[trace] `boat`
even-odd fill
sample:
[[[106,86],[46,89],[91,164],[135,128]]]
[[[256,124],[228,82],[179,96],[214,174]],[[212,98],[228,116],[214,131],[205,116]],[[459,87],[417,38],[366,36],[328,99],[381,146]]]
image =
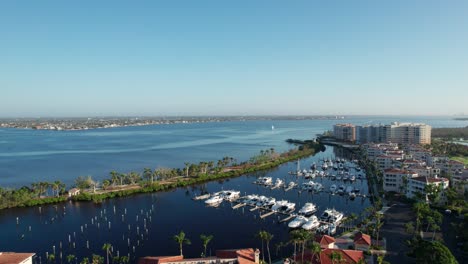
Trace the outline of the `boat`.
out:
[[[269,199],[265,196],[259,196],[257,201],[255,205],[257,207],[263,207],[266,202]]]
[[[312,203],[306,203],[298,212],[299,215],[309,216],[316,212],[317,210],[316,205]]]
[[[248,198],[247,198],[244,200],[246,204],[253,206],[257,205],[256,204],[259,200],[259,196],[255,195],[249,195]]]
[[[272,183],[272,177],[260,177],[257,182],[260,184],[267,185],[271,185]]]
[[[319,226],[316,231],[318,232],[316,233],[328,233],[329,225],[327,224],[323,224]]]
[[[228,201],[233,201],[239,198],[240,197],[240,193],[239,191],[229,190],[228,191],[224,191],[221,195],[221,197]]]
[[[291,228],[298,228],[302,226],[302,225],[308,221],[308,220],[309,219],[304,216],[300,215],[295,218],[295,219],[288,223],[288,227]]]
[[[272,197],[268,198],[264,203],[264,206],[270,208],[276,204],[276,199]]]
[[[276,204],[272,206],[271,210],[275,212],[288,213],[294,211],[295,207],[295,203],[291,203],[285,200],[281,200],[274,203]]]
[[[344,185],[340,185],[337,192],[338,194],[343,195],[345,191],[345,186]]]
[[[302,188],[303,190],[307,190],[311,191],[313,190],[316,183],[312,181],[307,181],[309,182],[306,182],[302,184]]]
[[[311,169],[313,170],[316,170],[317,166],[315,162],[311,165]]]
[[[335,234],[337,230],[336,229],[336,225],[332,224],[331,223],[328,227],[328,235],[333,235]]]
[[[274,186],[276,187],[280,187],[284,184],[283,180],[282,180],[278,178],[275,180],[275,182]]]
[[[337,188],[338,187],[334,184],[330,186],[330,191],[331,193],[335,193],[335,192]]]
[[[336,180],[340,181],[341,179],[342,181],[342,176],[341,175],[337,175],[336,178]]]
[[[287,185],[287,189],[290,189],[295,187],[296,186],[298,185],[294,182],[292,181],[288,183],[290,184]]]
[[[356,179],[356,178],[353,174],[350,178],[350,181],[355,181]]]
[[[224,199],[220,196],[214,196],[210,198],[205,201],[206,204],[209,205],[216,205],[220,204],[223,200]]]
[[[348,194],[350,195],[349,196],[350,200],[354,200],[356,197],[356,193],[352,192]]]
[[[320,217],[320,220],[326,222],[337,223],[341,221],[344,215],[342,214],[344,213],[339,212],[334,209],[326,209],[322,214]]]
[[[302,226],[302,228],[306,230],[312,230],[318,228],[320,226],[320,222],[319,222],[317,217],[314,215],[313,214]]]
[[[314,192],[319,192],[323,190],[323,185],[320,183],[315,183],[314,187],[313,188]]]
[[[322,166],[323,171],[324,170],[327,170],[328,168],[328,166],[326,162],[324,162]]]

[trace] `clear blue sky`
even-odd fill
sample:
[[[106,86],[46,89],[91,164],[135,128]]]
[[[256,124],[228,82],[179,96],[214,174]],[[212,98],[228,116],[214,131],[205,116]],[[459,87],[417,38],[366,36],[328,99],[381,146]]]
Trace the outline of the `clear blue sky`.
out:
[[[201,0],[191,1],[19,1],[0,1],[0,116],[72,116],[127,115],[324,114],[408,114],[425,115],[468,114],[468,1],[271,1],[205,1]]]

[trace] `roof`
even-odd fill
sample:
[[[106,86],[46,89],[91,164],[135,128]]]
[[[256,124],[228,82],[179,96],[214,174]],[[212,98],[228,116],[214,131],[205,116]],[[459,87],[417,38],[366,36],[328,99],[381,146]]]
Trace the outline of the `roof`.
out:
[[[445,178],[437,178],[422,176],[418,176],[420,177],[415,177],[410,180],[414,180],[426,183],[431,183],[446,182],[449,180]]]
[[[388,173],[395,173],[404,174],[408,174],[409,172],[407,171],[395,168],[389,168],[391,169],[387,169],[383,172]]]
[[[336,241],[333,237],[326,235],[322,235],[324,236],[319,236],[316,238],[316,242],[317,242],[322,246],[328,246],[330,244],[335,242]]]
[[[6,252],[0,252],[0,263],[3,264],[15,264],[20,263],[35,255],[35,253],[24,253]]]
[[[239,264],[255,264],[255,253],[254,249],[250,248],[245,249],[240,249],[218,250],[216,252],[216,256],[203,258],[184,259],[183,256],[177,255],[179,256],[161,256],[153,257],[149,256],[147,257],[143,257],[138,260],[138,264],[160,264],[170,262],[192,262],[215,261],[218,259],[236,259]]]
[[[336,248],[331,249],[327,248],[322,250],[319,256],[315,256],[315,257],[312,262],[312,264],[332,264],[332,260],[331,262],[330,256],[333,252],[337,252],[342,255],[343,263],[352,264],[356,264],[359,260],[364,258],[364,256],[363,251],[355,250],[349,250],[335,249]],[[304,255],[304,259],[310,260],[312,256],[311,252],[309,251]],[[296,257],[298,261],[299,259],[303,257],[299,253]]]
[[[361,233],[363,232],[359,232],[355,235],[354,242],[354,243],[358,244],[367,245],[371,246],[371,237],[369,235],[365,234]]]
[[[67,192],[71,192],[70,193],[79,191],[81,190],[77,188],[73,188],[71,189]]]

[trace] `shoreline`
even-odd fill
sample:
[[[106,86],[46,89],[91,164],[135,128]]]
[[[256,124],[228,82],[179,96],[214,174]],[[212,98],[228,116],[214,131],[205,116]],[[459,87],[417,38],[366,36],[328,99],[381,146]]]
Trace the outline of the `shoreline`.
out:
[[[236,170],[234,166],[223,168],[226,170],[212,174],[199,174],[195,177],[189,177],[181,176],[169,180],[150,182],[141,182],[137,184],[113,187],[120,189],[114,191],[112,190],[102,193],[97,193],[83,192],[75,196],[70,197],[66,194],[60,196],[32,199],[22,202],[18,204],[1,208],[0,211],[10,209],[21,207],[31,207],[43,205],[49,205],[61,203],[69,201],[91,201],[99,203],[106,199],[129,196],[136,194],[146,193],[150,193],[168,190],[211,181],[242,176],[246,174],[271,169],[295,160],[305,158],[320,152],[324,146],[321,144],[316,144],[310,148],[300,147],[291,151],[295,152],[291,154],[290,151],[281,153],[278,158],[259,164],[252,164],[246,163]],[[14,191],[18,191],[27,187],[23,187]]]

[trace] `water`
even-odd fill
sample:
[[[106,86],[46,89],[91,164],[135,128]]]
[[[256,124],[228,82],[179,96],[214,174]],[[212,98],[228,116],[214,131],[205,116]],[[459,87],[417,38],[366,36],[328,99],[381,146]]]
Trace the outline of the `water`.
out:
[[[149,255],[178,255],[178,245],[171,238],[182,229],[192,241],[192,245],[184,247],[184,254],[189,257],[199,257],[202,251],[202,245],[199,238],[200,234],[211,234],[215,237],[209,247],[213,254],[216,249],[251,247],[260,247],[261,243],[254,235],[260,230],[267,230],[275,236],[271,244],[288,241],[288,230],[287,223],[278,223],[285,216],[273,215],[263,219],[259,219],[260,211],[249,212],[250,206],[235,210],[231,209],[232,204],[225,202],[218,208],[208,207],[201,201],[194,201],[190,198],[204,191],[213,192],[223,189],[233,189],[240,190],[242,195],[255,193],[295,202],[297,210],[310,200],[318,205],[319,214],[328,207],[333,207],[347,215],[353,212],[357,214],[370,205],[370,200],[357,197],[353,202],[342,196],[323,193],[315,194],[293,190],[286,192],[282,189],[273,190],[251,183],[259,176],[268,175],[275,178],[279,177],[288,182],[292,180],[302,183],[304,179],[289,175],[288,171],[296,169],[296,164],[292,162],[270,171],[221,181],[217,181],[161,193],[145,194],[106,201],[102,204],[84,203],[69,203],[39,208],[21,208],[5,210],[0,214],[0,230],[1,234],[0,248],[5,251],[22,251],[35,252],[44,260],[47,252],[52,253],[54,244],[57,257],[61,250],[63,258],[70,253],[80,258],[95,253],[103,255],[102,246],[105,242],[114,245],[114,255],[118,249],[121,256],[130,253],[132,259]],[[334,157],[333,148],[329,147],[326,151],[300,161],[303,168],[308,168],[312,162],[317,162],[322,157]],[[367,181],[358,179],[353,185],[358,187],[362,193],[367,193]],[[322,183],[327,191],[333,182],[326,178],[316,178],[315,181]],[[68,242],[69,234],[76,247]],[[139,229],[140,236],[137,235],[137,225]],[[127,247],[129,237],[131,246]],[[15,220],[19,216],[19,225]],[[107,227],[111,221],[111,230]],[[144,223],[146,217],[146,234]],[[58,249],[61,241],[62,249]],[[137,247],[133,253],[133,246]],[[83,225],[83,234],[80,230]],[[86,247],[89,240],[89,249]]]
[[[67,254],[74,254],[80,258],[95,253],[103,255],[102,246],[105,242],[114,245],[114,256],[118,249],[121,256],[130,253],[133,260],[137,257],[149,255],[169,255],[178,254],[178,246],[171,238],[182,229],[192,241],[192,245],[184,247],[184,254],[189,257],[199,257],[202,250],[199,234],[213,234],[214,238],[209,247],[213,254],[216,249],[248,247],[260,247],[260,241],[253,235],[263,228],[276,236],[271,243],[274,256],[274,244],[287,241],[288,233],[287,223],[279,224],[277,214],[260,220],[259,211],[251,212],[247,209],[232,210],[230,204],[225,203],[218,208],[207,207],[201,202],[192,201],[191,197],[205,190],[212,192],[224,189],[238,189],[244,194],[257,193],[295,202],[298,210],[307,200],[319,205],[319,214],[328,207],[333,207],[347,214],[360,212],[370,204],[369,200],[358,198],[352,202],[341,196],[333,196],[326,193],[314,194],[293,191],[271,190],[252,184],[258,175],[247,175],[241,177],[153,194],[145,194],[106,201],[102,204],[84,203],[69,203],[39,208],[19,208],[0,211],[0,251],[36,252],[44,264],[46,252],[52,253],[55,245],[57,259],[61,251],[64,260]],[[345,120],[263,121],[165,125],[161,126],[133,127],[86,131],[41,131],[0,129],[0,186],[16,187],[29,184],[34,181],[54,180],[59,179],[70,185],[78,175],[91,175],[99,179],[106,177],[109,171],[114,170],[125,172],[134,170],[140,171],[145,167],[154,168],[158,166],[182,167],[184,162],[194,162],[219,159],[224,156],[232,156],[241,162],[263,149],[275,148],[279,152],[291,147],[283,141],[288,138],[308,139],[331,128],[333,124],[344,121],[359,124],[397,121],[424,122],[436,127],[458,127],[468,125],[468,121],[457,121],[446,118],[430,118],[357,117]],[[296,168],[296,164],[289,163],[264,174],[291,180],[287,172]],[[301,161],[302,166],[307,166],[321,157],[332,157],[334,149],[329,146],[325,152]],[[354,184],[367,194],[367,182],[359,180]],[[327,179],[322,179],[326,191],[331,184]],[[69,234],[76,247],[68,243]],[[148,234],[144,228],[145,217]],[[140,235],[137,239],[137,225]],[[128,247],[128,237],[132,245]],[[111,221],[111,230],[107,228]],[[89,240],[89,249],[85,246]]]
[[[183,167],[184,162],[215,161],[225,156],[231,156],[240,161],[246,160],[263,149],[275,148],[279,152],[291,147],[283,141],[289,138],[307,139],[332,128],[333,124],[341,122],[349,122],[357,124],[388,123],[393,121],[408,122],[424,122],[436,127],[453,127],[468,126],[468,121],[458,121],[445,117],[354,117],[343,120],[262,121],[180,124],[116,128],[83,131],[60,131],[0,129],[0,187],[18,187],[40,181],[54,181],[58,179],[70,186],[76,177],[83,175],[90,175],[99,180],[107,177],[112,169],[121,172],[136,171],[140,172],[146,167],[155,168],[159,166],[166,167]],[[275,130],[271,129],[274,124]]]

